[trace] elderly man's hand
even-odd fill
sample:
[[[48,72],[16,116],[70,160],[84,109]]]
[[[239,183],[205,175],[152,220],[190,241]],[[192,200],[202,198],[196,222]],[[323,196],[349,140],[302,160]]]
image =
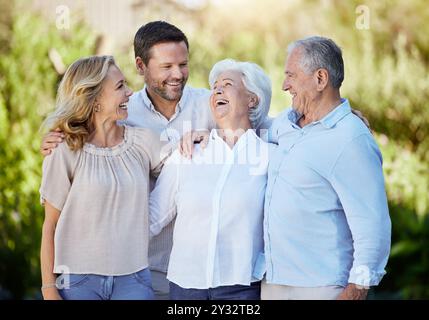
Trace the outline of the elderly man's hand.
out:
[[[337,300],[365,300],[367,296],[369,290],[365,288],[352,283],[349,283],[343,291],[337,298]]]
[[[354,114],[361,119],[371,132],[372,132],[370,125],[370,124],[367,118],[363,116],[362,112],[358,110],[353,109],[351,110],[353,114]]]
[[[42,143],[40,150],[40,151],[43,156],[44,157],[50,154],[51,154],[52,150],[57,147],[58,144],[63,142],[64,137],[65,137],[63,132],[58,129],[55,130],[50,132],[43,138]]]
[[[200,142],[200,146],[204,149],[207,145],[208,144],[209,132],[208,130],[201,130],[197,131],[191,131],[187,133],[185,133],[180,141],[179,146],[179,152],[184,156],[189,159],[192,158],[192,155],[194,147],[194,142]]]

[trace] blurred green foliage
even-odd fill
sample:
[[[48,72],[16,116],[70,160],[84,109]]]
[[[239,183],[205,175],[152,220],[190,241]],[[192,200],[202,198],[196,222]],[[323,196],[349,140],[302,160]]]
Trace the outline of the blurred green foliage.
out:
[[[9,44],[2,47],[0,63],[0,229],[0,288],[6,289],[8,298],[21,298],[27,296],[34,296],[40,285],[39,259],[40,232],[44,213],[39,203],[38,191],[40,180],[42,159],[39,153],[40,139],[38,132],[42,118],[52,107],[59,78],[48,56],[49,50],[56,48],[67,65],[81,56],[91,54],[94,41],[87,29],[77,26],[72,33],[59,33],[53,24],[48,24],[45,20],[12,6],[13,2],[2,1],[0,10],[2,17],[1,28],[1,42]]]
[[[384,159],[384,169],[390,205],[390,213],[393,225],[392,246],[387,270],[387,274],[383,280],[381,289],[393,291],[401,291],[404,298],[429,298],[429,290],[429,209],[429,167],[427,162],[422,161],[419,156],[403,147],[396,141],[390,140],[385,136],[379,136],[379,140]]]
[[[169,20],[184,30],[190,41],[191,56],[189,84],[207,87],[208,72],[215,62],[226,57],[256,62],[266,70],[273,82],[273,97],[271,114],[275,115],[290,103],[290,98],[281,89],[286,49],[289,42],[307,36],[317,34],[333,38],[343,49],[346,73],[341,95],[348,97],[355,108],[361,110],[370,121],[384,158],[384,169],[393,229],[391,254],[387,268],[387,273],[380,286],[375,289],[375,298],[429,298],[429,138],[429,7],[424,0],[348,1],[333,0],[281,1],[236,1],[224,6],[207,5],[196,9],[179,8],[173,1],[163,0],[172,6],[162,6],[159,1],[152,7],[145,1],[144,21],[164,18],[166,9],[176,10]],[[44,116],[53,108],[56,88],[59,78],[48,56],[51,49],[56,49],[66,65],[79,57],[95,53],[95,34],[76,22],[69,31],[61,31],[38,16],[14,12],[11,2],[1,1],[0,6],[0,165],[0,287],[0,299],[4,288],[15,298],[35,297],[39,284],[39,255],[40,232],[43,213],[38,201],[38,190],[41,172],[40,137],[37,133]],[[131,44],[124,50],[117,50],[113,53],[133,89],[139,90],[144,83],[135,71]],[[369,12],[369,29],[356,28],[356,20],[362,15],[361,6]]]

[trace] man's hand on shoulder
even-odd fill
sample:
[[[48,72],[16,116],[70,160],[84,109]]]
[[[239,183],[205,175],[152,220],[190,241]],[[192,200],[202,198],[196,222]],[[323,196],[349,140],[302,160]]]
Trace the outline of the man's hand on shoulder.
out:
[[[58,144],[63,142],[64,138],[65,137],[63,132],[58,129],[54,130],[56,131],[52,131],[45,135],[42,141],[40,151],[43,157],[45,157],[50,154],[51,154],[52,150],[56,148]]]

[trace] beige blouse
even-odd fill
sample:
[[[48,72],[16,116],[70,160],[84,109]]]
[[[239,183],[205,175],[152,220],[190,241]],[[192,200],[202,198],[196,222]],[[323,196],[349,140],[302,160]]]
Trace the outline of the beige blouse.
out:
[[[111,148],[100,148],[88,143],[81,150],[74,152],[69,149],[66,143],[61,143],[51,154],[44,159],[42,181],[40,190],[41,198],[47,201],[61,212],[55,234],[55,250],[54,273],[96,274],[101,275],[126,275],[148,267],[148,243],[149,237],[148,216],[149,172],[159,172],[162,162],[171,152],[171,146],[160,140],[159,136],[148,129],[136,128],[125,126],[123,142]]]

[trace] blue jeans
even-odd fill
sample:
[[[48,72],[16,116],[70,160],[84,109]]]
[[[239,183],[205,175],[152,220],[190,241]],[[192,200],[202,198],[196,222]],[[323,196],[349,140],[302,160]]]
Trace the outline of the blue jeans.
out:
[[[122,276],[106,276],[90,274],[69,274],[69,287],[64,289],[58,289],[59,293],[63,299],[68,300],[152,300],[154,297],[151,281],[150,271],[146,268],[135,273]]]
[[[260,300],[261,281],[256,282],[252,282],[250,286],[244,285],[240,285],[222,286],[214,288],[204,289],[187,289],[183,288],[172,282],[170,282],[170,299],[173,300]]]

